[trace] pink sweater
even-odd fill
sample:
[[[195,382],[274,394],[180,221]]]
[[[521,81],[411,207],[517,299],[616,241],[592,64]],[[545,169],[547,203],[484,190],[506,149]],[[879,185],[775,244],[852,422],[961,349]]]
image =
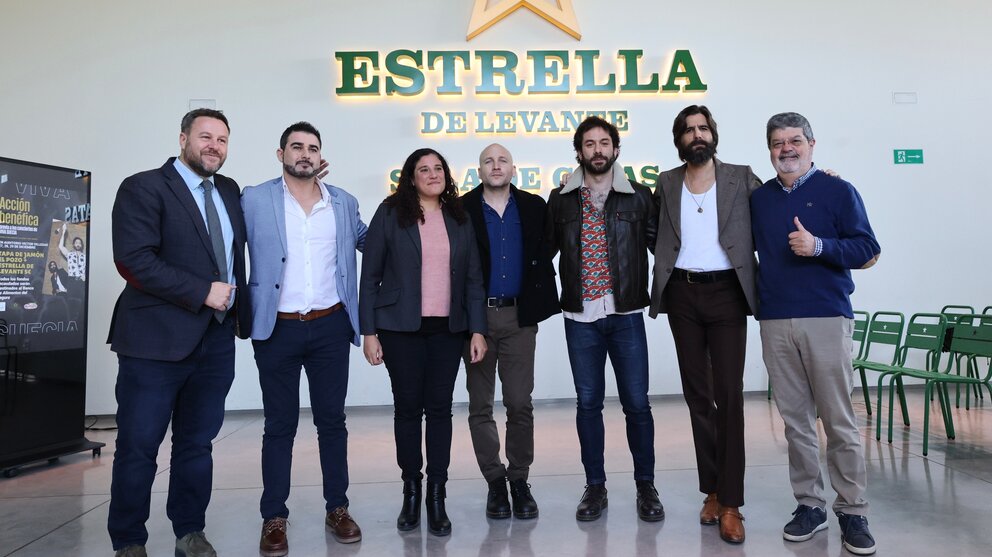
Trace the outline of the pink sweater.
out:
[[[450,248],[442,209],[424,213],[425,221],[419,225],[422,250],[421,282],[422,288],[422,308],[421,315],[425,317],[448,317],[450,312],[450,289],[451,285],[450,272]]]

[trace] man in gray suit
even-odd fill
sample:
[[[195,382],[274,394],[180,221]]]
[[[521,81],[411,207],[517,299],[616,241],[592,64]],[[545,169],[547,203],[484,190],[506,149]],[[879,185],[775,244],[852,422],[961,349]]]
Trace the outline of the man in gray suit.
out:
[[[292,449],[298,423],[300,370],[304,368],[308,376],[313,419],[317,429],[327,527],[341,544],[361,541],[361,531],[348,512],[347,434],[344,410],[348,379],[350,343],[359,346],[356,250],[363,249],[367,227],[360,218],[357,200],[351,195],[316,178],[321,169],[320,134],[311,124],[301,121],[284,130],[276,154],[283,166],[283,176],[244,190],[242,201],[248,233],[253,319],[252,339],[262,392],[265,420],[262,451],[263,491],[260,504],[263,525],[259,551],[266,557],[287,555],[288,547],[286,532]]]
[[[673,126],[673,139],[683,165],[662,173],[654,195],[660,210],[650,314],[667,313],[676,348],[684,394],[690,413],[697,463],[700,491],[707,495],[700,516],[701,524],[720,524],[720,537],[731,544],[744,542],[744,529],[739,507],[743,505],[744,464],[743,379],[747,330],[746,316],[756,312],[755,272],[756,268],[750,218],[749,199],[752,191],[763,185],[748,166],[725,164],[715,158],[718,136],[716,123],[707,107],[692,105],[679,112]]]

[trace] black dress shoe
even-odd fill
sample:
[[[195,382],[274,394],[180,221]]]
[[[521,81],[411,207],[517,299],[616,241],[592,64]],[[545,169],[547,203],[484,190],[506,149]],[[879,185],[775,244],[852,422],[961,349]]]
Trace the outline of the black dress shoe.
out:
[[[512,507],[514,516],[519,519],[527,519],[536,518],[539,512],[537,504],[530,491],[530,486],[524,478],[510,481],[510,491],[513,501]]]
[[[576,511],[576,519],[580,521],[590,521],[597,520],[601,515],[603,510],[608,506],[607,491],[604,483],[587,485]]]
[[[665,516],[664,508],[659,498],[658,493],[654,486],[652,481],[644,480],[637,480],[636,483],[637,496],[636,500],[638,516],[642,520],[649,522],[654,522],[663,520]]]
[[[445,504],[445,498],[446,494],[444,484],[428,482],[426,496],[426,509],[428,529],[430,533],[436,536],[448,536],[451,532],[451,523],[446,513]]]
[[[409,480],[404,482],[402,507],[399,515],[397,519],[397,528],[401,531],[409,531],[419,526],[420,521],[422,494],[422,483],[418,480]]]
[[[500,519],[510,518],[511,513],[511,508],[508,496],[506,477],[502,477],[489,483],[486,511],[487,518]]]

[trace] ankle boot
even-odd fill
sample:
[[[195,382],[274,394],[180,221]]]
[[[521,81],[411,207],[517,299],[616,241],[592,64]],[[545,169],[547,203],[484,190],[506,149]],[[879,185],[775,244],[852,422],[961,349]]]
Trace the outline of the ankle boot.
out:
[[[420,521],[422,494],[422,483],[418,480],[404,480],[402,507],[399,515],[397,519],[397,528],[401,531],[409,531],[419,526]]]
[[[426,502],[426,509],[429,532],[436,536],[445,536],[451,534],[451,523],[446,513],[445,504],[445,498],[446,494],[444,484],[435,483],[428,481],[427,485]]]
[[[498,519],[510,518],[511,514],[511,509],[507,487],[506,477],[502,477],[489,483],[489,487],[487,499],[486,514],[487,518]]]

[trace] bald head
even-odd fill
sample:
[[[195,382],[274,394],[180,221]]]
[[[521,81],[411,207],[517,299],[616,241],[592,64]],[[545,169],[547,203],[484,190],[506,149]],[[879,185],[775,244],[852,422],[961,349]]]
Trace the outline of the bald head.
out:
[[[506,148],[499,144],[494,143],[485,148],[480,155],[479,168],[479,175],[483,183],[487,186],[494,188],[502,188],[508,186],[515,175],[516,170],[513,164],[512,156]]]

